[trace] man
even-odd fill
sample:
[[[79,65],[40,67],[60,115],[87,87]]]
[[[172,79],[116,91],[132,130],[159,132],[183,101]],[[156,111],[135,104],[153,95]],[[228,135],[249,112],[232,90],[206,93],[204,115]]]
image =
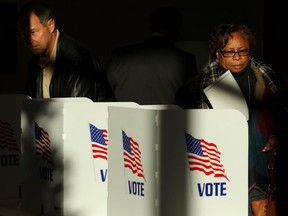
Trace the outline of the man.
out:
[[[112,53],[112,61],[108,67],[107,76],[117,101],[132,101],[142,105],[161,104],[177,104],[176,99],[176,93],[180,90],[187,80],[197,74],[197,70],[195,56],[187,53],[175,47],[174,44],[178,38],[182,24],[182,17],[175,8],[164,7],[156,9],[151,15],[150,24],[151,36],[141,43],[115,49]]]
[[[21,7],[18,14],[18,20],[19,28],[25,43],[32,53],[32,56],[29,63],[29,67],[26,93],[33,98],[73,97],[87,97],[94,101],[105,101],[112,100],[112,94],[105,76],[101,69],[99,62],[90,52],[86,47],[79,42],[61,32],[56,28],[56,24],[50,7],[43,2],[32,0]]]

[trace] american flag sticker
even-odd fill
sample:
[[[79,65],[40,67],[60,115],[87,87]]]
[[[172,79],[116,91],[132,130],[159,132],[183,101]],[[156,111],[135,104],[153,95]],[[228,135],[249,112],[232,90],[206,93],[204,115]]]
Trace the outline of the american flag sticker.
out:
[[[18,147],[17,143],[14,137],[14,131],[10,123],[6,122],[0,120],[0,149],[6,149],[10,151],[13,151],[20,152],[19,148]]]
[[[53,166],[54,166],[53,161],[51,150],[51,143],[48,132],[43,128],[39,127],[39,125],[35,122],[34,121],[35,133],[35,142],[36,154],[40,155],[42,157],[43,161],[45,161]]]
[[[207,176],[213,176],[216,178],[225,178],[229,181],[230,181],[225,172],[224,166],[221,163],[221,153],[218,149],[216,144],[207,141],[203,139],[197,139],[191,135],[185,132],[187,146],[187,150],[189,165],[189,170],[193,172],[201,172],[205,174]]]
[[[133,174],[139,177],[144,179],[146,181],[145,179],[143,166],[141,160],[141,153],[139,144],[131,137],[128,137],[126,133],[122,130],[123,145],[124,161],[124,167],[131,170]]]
[[[92,154],[94,159],[98,158],[106,160],[108,159],[108,131],[105,129],[98,129],[95,125],[91,124],[89,124],[90,130],[91,143],[92,147]]]

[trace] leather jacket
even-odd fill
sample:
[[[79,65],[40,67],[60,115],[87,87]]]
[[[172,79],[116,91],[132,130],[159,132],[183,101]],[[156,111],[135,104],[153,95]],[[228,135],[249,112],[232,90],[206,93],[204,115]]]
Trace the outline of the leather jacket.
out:
[[[104,72],[101,68],[99,61],[89,51],[89,50],[77,41],[67,35],[60,33],[58,41],[54,69],[49,89],[50,95],[51,98],[58,97],[87,97],[95,102],[102,101],[114,101],[114,97],[111,89]],[[43,98],[43,91],[42,84],[43,80],[42,75],[42,69],[39,64],[40,55],[32,55],[29,64],[28,78],[26,88],[26,93],[33,98]]]

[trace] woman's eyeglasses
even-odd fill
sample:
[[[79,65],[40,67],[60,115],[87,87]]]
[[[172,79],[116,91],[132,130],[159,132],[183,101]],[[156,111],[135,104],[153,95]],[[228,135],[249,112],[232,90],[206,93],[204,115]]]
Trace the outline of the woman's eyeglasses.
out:
[[[221,50],[219,48],[220,53],[224,56],[222,57],[233,57],[237,54],[240,56],[246,56],[250,55],[250,49],[241,50],[237,52],[233,51],[229,51]]]

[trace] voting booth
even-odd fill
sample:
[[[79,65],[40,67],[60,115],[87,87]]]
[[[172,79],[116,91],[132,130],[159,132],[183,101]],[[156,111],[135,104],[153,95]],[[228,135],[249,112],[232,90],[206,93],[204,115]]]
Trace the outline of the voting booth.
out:
[[[108,121],[109,135],[108,165],[109,169],[108,188],[109,193],[108,200],[108,216],[117,216],[121,215],[130,216],[173,216],[177,215],[186,216],[198,216],[225,215],[242,216],[248,214],[248,128],[245,116],[240,111],[225,109],[203,110],[153,109],[144,109],[140,107],[134,108],[108,107],[109,115]]]
[[[87,98],[60,98],[56,99],[35,99],[23,101],[21,116],[22,138],[22,149],[21,170],[23,171],[21,189],[21,209],[30,212],[34,215],[61,215],[102,216],[107,215],[107,201],[108,191],[107,187],[108,171],[107,153],[108,143],[108,106],[139,106],[135,103],[95,103]]]
[[[121,215],[158,216],[173,216],[177,215],[186,216],[231,215],[242,216],[248,214],[248,128],[245,116],[238,111],[230,109],[196,110],[184,110],[177,106],[171,105],[140,105],[130,102],[95,103],[87,98],[58,98],[56,99],[27,99],[22,101],[21,116],[21,126],[22,130],[21,143],[22,156],[21,161],[21,209],[35,215],[46,215],[117,216]]]
[[[1,175],[0,180],[0,206],[15,207],[19,205],[20,187],[20,168],[21,146],[21,127],[20,123],[21,109],[22,100],[30,98],[26,95],[18,94],[13,95],[7,94],[2,94],[0,97],[1,104],[0,111],[0,171]]]

